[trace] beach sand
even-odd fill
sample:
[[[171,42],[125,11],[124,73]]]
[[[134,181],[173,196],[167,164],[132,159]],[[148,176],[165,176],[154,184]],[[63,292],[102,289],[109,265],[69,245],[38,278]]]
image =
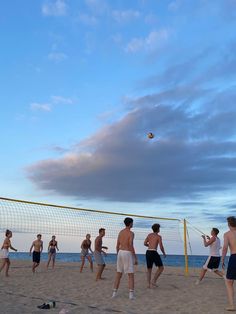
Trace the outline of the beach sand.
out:
[[[166,268],[158,283],[159,287],[151,289],[146,289],[146,275],[144,265],[137,266],[135,277],[135,300],[128,300],[127,275],[123,276],[118,294],[115,299],[111,299],[112,289],[115,273],[115,265],[107,265],[104,274],[105,280],[95,282],[95,273],[91,273],[87,266],[81,275],[79,272],[79,263],[57,263],[55,270],[46,270],[46,263],[41,263],[34,276],[31,271],[31,263],[23,261],[14,261],[13,259],[10,271],[10,277],[6,278],[3,272],[0,275],[0,313],[3,314],[45,313],[59,313],[63,308],[68,310],[68,314],[87,313],[93,314],[102,313],[112,313],[143,314],[154,313],[167,314],[171,313],[192,314],[208,313],[217,314],[228,313],[223,310],[227,304],[224,280],[213,274],[208,274],[201,284],[197,286],[195,284],[199,271],[198,269],[192,270],[189,277],[184,276],[184,270],[180,268],[166,267]],[[56,308],[48,310],[41,310],[36,307],[49,300],[56,300]]]

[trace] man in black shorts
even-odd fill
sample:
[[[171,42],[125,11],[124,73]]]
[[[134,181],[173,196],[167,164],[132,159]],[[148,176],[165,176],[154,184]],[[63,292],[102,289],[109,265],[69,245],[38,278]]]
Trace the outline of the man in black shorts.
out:
[[[150,233],[147,237],[144,242],[144,245],[148,247],[147,251],[146,252],[147,274],[148,288],[151,288],[151,286],[156,286],[156,282],[159,277],[163,271],[164,267],[160,256],[157,251],[158,246],[158,244],[165,258],[166,256],[165,251],[162,242],[162,237],[158,234],[160,230],[160,225],[155,223],[152,227],[153,233]],[[152,280],[151,281],[151,277],[153,264],[154,263],[158,268]]]
[[[33,248],[34,248],[33,255],[33,263],[32,270],[34,274],[35,272],[36,267],[38,267],[40,263],[40,259],[41,253],[43,250],[43,241],[41,240],[42,236],[43,235],[39,234],[38,233],[37,238],[35,241],[34,240],[30,249],[30,256]]]
[[[228,311],[236,311],[236,307],[234,303],[234,280],[236,280],[236,217],[232,216],[227,218],[228,225],[229,229],[229,231],[224,234],[224,243],[222,253],[222,266],[224,269],[225,265],[224,261],[229,247],[230,251],[230,255],[231,254],[229,259],[226,277],[225,281],[227,290],[229,305],[226,309]]]

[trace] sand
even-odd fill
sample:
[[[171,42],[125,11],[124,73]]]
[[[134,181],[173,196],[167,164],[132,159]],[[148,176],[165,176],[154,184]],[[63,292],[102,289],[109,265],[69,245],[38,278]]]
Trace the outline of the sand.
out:
[[[157,288],[149,289],[146,288],[146,280],[145,267],[141,265],[137,267],[135,277],[135,300],[128,300],[127,275],[123,276],[120,288],[117,297],[111,300],[112,287],[115,274],[115,265],[108,265],[104,272],[105,280],[97,282],[95,280],[95,273],[91,273],[88,267],[84,268],[83,274],[79,274],[79,263],[57,263],[55,270],[46,270],[45,263],[42,262],[34,276],[31,271],[31,263],[23,261],[12,261],[12,265],[10,271],[10,277],[6,278],[3,272],[0,275],[0,314],[49,313],[58,313],[63,309],[68,310],[68,314],[85,313],[95,314],[100,313],[125,313],[129,314],[140,313],[154,313],[167,314],[171,313],[192,314],[208,313],[217,314],[228,313],[223,310],[227,304],[226,294],[224,280],[213,274],[208,274],[202,283],[198,287],[195,284],[199,270],[192,270],[189,277],[185,277],[181,268],[166,267],[165,271],[159,280]],[[51,299],[56,301],[56,308],[48,310],[39,310],[37,306]]]

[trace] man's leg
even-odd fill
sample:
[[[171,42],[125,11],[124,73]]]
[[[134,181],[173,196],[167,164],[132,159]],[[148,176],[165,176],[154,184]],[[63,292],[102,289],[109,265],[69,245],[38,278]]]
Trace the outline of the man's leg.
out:
[[[101,265],[98,265],[98,269],[96,279],[96,281],[102,279],[101,277],[105,267],[105,264]]]
[[[119,288],[120,282],[122,275],[122,273],[120,272],[116,272],[115,282],[114,283],[112,297],[113,298],[116,296],[118,288]]]
[[[160,268],[159,266],[156,272],[152,281],[152,284],[155,285],[156,285],[156,282],[159,277],[163,271],[164,270],[164,266],[160,266]]]
[[[129,299],[134,299],[134,273],[128,273],[128,277],[129,293]]]
[[[228,312],[229,311],[236,310],[234,303],[234,290],[233,283],[234,285],[234,280],[232,280],[226,279],[225,281],[228,297],[229,307],[227,307]]]
[[[207,269],[202,268],[200,274],[199,279],[197,280],[195,284],[197,285],[201,282],[205,275],[207,271]]]
[[[147,268],[147,278],[148,286],[146,287],[151,288],[151,280],[152,268]]]
[[[216,273],[218,276],[223,277],[224,276],[223,272],[219,271],[220,270],[215,270],[214,273]]]

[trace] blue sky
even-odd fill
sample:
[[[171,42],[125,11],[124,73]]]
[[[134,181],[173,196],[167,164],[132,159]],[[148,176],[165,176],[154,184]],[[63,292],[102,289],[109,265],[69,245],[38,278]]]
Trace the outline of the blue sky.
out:
[[[179,218],[186,217],[197,226],[201,225],[206,231],[213,225],[225,229],[225,216],[235,214],[236,160],[236,73],[236,39],[235,32],[236,0],[196,1],[179,0],[167,1],[137,0],[133,1],[73,0],[27,1],[1,2],[0,18],[1,50],[0,66],[1,142],[1,176],[0,187],[2,196],[7,197],[64,204],[90,208]],[[154,140],[148,140],[146,134],[151,131],[155,134]]]

